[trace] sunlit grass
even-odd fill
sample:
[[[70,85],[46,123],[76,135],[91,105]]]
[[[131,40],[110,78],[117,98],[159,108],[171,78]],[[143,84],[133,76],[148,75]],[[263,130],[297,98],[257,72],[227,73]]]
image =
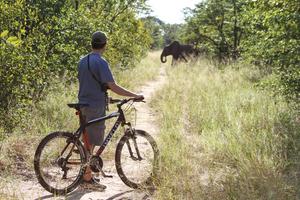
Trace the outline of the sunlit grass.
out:
[[[272,96],[268,91],[259,90],[251,80],[256,80],[260,72],[243,66],[228,67],[221,71],[208,62],[202,61],[195,65],[180,65],[168,69],[168,84],[159,92],[157,98],[153,103],[153,107],[157,109],[159,114],[160,130],[161,162],[161,176],[158,181],[157,199],[294,199],[298,188],[296,175],[297,169],[290,169],[289,173],[294,175],[288,177],[286,171],[292,162],[294,167],[299,163],[299,126],[296,122],[296,115],[281,98]]]

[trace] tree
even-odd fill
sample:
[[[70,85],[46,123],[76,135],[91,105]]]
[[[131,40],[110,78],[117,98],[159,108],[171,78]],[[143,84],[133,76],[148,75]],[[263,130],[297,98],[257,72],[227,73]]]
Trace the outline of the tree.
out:
[[[185,32],[185,40],[195,43],[199,46],[205,46],[208,50],[208,51],[214,55],[216,55],[219,61],[223,61],[229,58],[236,60],[239,56],[240,52],[240,48],[239,48],[242,35],[241,14],[242,1],[236,0],[207,0],[196,5],[195,9],[185,9],[187,25]]]
[[[152,41],[151,42],[151,49],[159,49],[163,47],[163,42],[164,44],[163,37],[163,27],[164,23],[159,19],[155,17],[151,16],[147,16],[149,17],[142,18],[143,24],[144,22],[145,27],[148,31],[151,36]]]
[[[178,41],[182,42],[181,40],[181,36],[182,26],[184,25],[178,24],[164,24],[163,27],[164,33],[163,38],[164,36],[164,46],[169,44],[174,41]]]
[[[111,67],[120,66],[123,68],[133,67],[145,53],[149,47],[150,39],[141,21],[137,18],[137,14],[145,8],[144,4],[144,0],[127,0],[123,1],[111,0],[95,1],[97,0],[63,0],[59,1],[55,0],[4,0],[0,2],[0,38],[1,42],[0,57],[0,62],[1,66],[0,71],[0,101],[1,105],[0,112],[0,126],[4,127],[7,132],[12,130],[14,124],[19,122],[24,115],[22,115],[33,103],[42,99],[45,93],[54,80],[62,79],[68,82],[76,80],[77,74],[77,63],[80,57],[90,51],[90,38],[93,32],[97,30],[101,30],[107,32],[109,36],[109,49],[106,53],[105,57],[110,61]]]
[[[261,1],[246,1],[246,5],[244,9],[244,21],[246,25],[247,36],[243,42],[243,46],[245,50],[245,57],[249,58],[251,62],[254,61],[262,66],[267,66],[271,67],[274,77],[270,84],[274,86],[276,92],[286,95],[291,100],[299,102],[300,98],[300,18],[300,5],[298,0],[275,0],[271,1],[263,0]]]

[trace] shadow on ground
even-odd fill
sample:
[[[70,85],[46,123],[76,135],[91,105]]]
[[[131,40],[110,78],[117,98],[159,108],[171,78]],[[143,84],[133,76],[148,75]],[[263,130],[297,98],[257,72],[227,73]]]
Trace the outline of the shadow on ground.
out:
[[[134,190],[129,190],[114,194],[111,195],[113,196],[107,197],[101,197],[101,192],[105,192],[104,191],[90,190],[83,190],[79,189],[65,196],[56,197],[52,194],[43,196],[35,199],[36,200],[54,200],[52,199],[59,200],[63,200],[61,199],[68,200],[81,200],[85,199],[90,200],[112,200],[123,199],[121,200],[130,199],[137,199],[134,197],[138,196],[138,199],[145,200],[150,199],[150,194],[145,194],[145,193],[138,195],[134,194],[138,191]]]

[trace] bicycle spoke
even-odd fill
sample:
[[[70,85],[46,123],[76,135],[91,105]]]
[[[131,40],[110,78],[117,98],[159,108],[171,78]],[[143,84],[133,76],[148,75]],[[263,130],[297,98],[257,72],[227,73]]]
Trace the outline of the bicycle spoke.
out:
[[[71,141],[69,137],[65,137],[60,135],[56,135],[58,136],[48,139],[48,140],[40,151],[38,161],[38,172],[40,179],[41,185],[46,185],[45,189],[52,188],[56,191],[60,192],[71,187],[73,184],[78,182],[78,177],[80,177],[81,172],[85,167],[82,158],[81,152],[77,153],[73,152],[75,147],[78,149],[75,144]]]
[[[152,143],[154,142],[152,139],[150,143],[148,134],[147,136],[139,134],[134,135],[136,136],[130,136],[128,135],[122,139],[126,141],[120,141],[120,142],[117,148],[117,153],[119,148],[119,152],[116,159],[117,170],[121,178],[125,183],[131,187],[141,187],[142,185],[147,183],[152,176],[154,168],[154,161],[157,155]]]

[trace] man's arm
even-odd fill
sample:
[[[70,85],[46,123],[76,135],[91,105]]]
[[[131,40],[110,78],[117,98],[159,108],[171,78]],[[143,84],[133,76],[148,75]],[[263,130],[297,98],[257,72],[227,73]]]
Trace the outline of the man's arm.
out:
[[[139,98],[143,97],[143,95],[139,95],[132,92],[120,86],[114,82],[108,82],[107,84],[109,88],[110,89],[115,93],[119,95],[124,96],[130,97]]]

